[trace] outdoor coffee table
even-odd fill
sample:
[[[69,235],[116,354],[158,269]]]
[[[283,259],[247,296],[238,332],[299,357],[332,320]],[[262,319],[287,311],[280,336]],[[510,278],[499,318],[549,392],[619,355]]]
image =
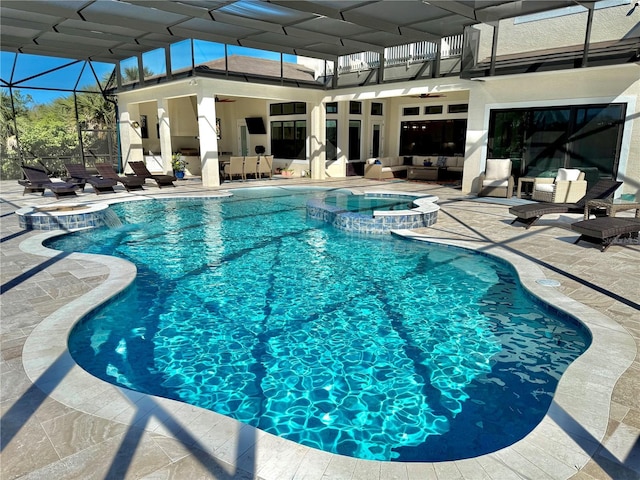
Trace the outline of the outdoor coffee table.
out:
[[[591,210],[596,209],[604,209],[606,216],[614,217],[618,211],[631,210],[635,210],[635,218],[640,218],[640,202],[636,201],[617,199],[611,200],[593,199],[595,200],[590,200],[585,204],[584,215],[585,221],[589,218]]]
[[[407,172],[407,179],[412,180],[412,179],[419,180],[437,180],[439,172],[439,167],[435,166],[409,166]]]

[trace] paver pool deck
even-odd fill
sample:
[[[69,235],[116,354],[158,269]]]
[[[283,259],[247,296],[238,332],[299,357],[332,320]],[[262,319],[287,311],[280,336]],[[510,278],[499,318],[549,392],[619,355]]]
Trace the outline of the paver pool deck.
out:
[[[578,236],[568,228],[570,222],[580,220],[582,215],[549,216],[528,230],[512,224],[507,204],[494,199],[476,199],[451,186],[414,182],[379,182],[355,178],[340,180],[281,179],[225,183],[219,188],[204,188],[197,178],[179,182],[177,187],[159,189],[150,183],[142,195],[149,197],[216,195],[239,187],[300,184],[319,186],[401,190],[437,195],[441,208],[435,226],[401,233],[420,240],[459,244],[505,258],[514,264],[524,285],[538,296],[581,319],[592,331],[594,343],[564,374],[549,412],[541,424],[520,442],[492,454],[454,462],[414,463],[364,461],[319,451],[271,435],[212,412],[173,401],[121,389],[94,378],[75,364],[66,349],[66,337],[75,322],[105,299],[127,286],[136,270],[126,262],[108,257],[58,253],[44,248],[40,243],[48,232],[20,230],[15,211],[21,207],[74,202],[107,202],[133,199],[139,195],[119,189],[118,193],[98,196],[88,191],[71,200],[56,200],[51,193],[23,195],[17,181],[1,181],[1,355],[0,370],[1,429],[0,478],[49,479],[302,479],[580,479],[640,479],[640,268],[640,246],[637,242],[613,245],[604,253],[589,243],[572,244]],[[539,280],[556,280],[559,286],[549,286]]]

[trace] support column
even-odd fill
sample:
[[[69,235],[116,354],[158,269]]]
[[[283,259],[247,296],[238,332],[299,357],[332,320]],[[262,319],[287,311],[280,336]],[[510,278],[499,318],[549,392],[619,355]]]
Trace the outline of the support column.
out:
[[[169,101],[165,98],[158,99],[157,112],[159,127],[159,131],[160,153],[162,157],[163,165],[163,173],[171,173],[172,168],[171,163],[172,150],[171,135],[171,130],[169,112]]]
[[[137,104],[129,104],[120,108],[120,120],[119,118],[120,139],[122,151],[122,165],[123,170],[130,161],[144,161],[142,146],[141,130],[139,124],[140,117],[139,112],[139,108]]]
[[[218,143],[216,129],[216,112],[215,97],[205,97],[199,91],[198,96],[198,120],[200,151],[200,156],[202,168],[202,178],[203,186],[208,187],[220,186],[220,176]]]
[[[307,107],[310,111],[309,146],[309,157],[311,178],[321,180],[326,178],[326,112],[324,103],[317,104],[307,103]]]

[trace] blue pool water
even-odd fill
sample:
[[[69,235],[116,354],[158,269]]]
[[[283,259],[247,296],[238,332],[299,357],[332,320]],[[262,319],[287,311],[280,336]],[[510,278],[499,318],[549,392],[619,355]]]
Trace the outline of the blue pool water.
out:
[[[545,415],[562,372],[590,345],[589,331],[570,318],[560,318],[533,300],[520,288],[510,265],[477,253],[384,236],[365,237],[346,233],[305,218],[305,204],[318,190],[274,189],[235,189],[232,198],[139,201],[112,206],[125,225],[117,229],[102,228],[70,234],[48,242],[51,248],[114,255],[135,262],[139,273],[131,289],[77,324],[68,341],[73,358],[90,373],[113,384],[202,406],[305,445],[358,458],[401,461],[439,461],[468,458],[500,449],[524,437]]]
[[[348,192],[334,192],[327,195],[324,200],[326,204],[354,212],[373,214],[375,210],[389,211],[398,210],[405,210],[413,208],[413,202],[414,196],[401,195],[391,196],[355,195]]]

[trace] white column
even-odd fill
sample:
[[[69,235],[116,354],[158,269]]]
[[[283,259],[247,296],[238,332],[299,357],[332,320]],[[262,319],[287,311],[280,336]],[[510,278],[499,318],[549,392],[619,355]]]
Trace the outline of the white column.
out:
[[[216,129],[216,108],[214,96],[204,96],[198,92],[198,121],[201,163],[202,167],[202,178],[203,186],[207,187],[220,186],[220,182],[218,150],[218,143]]]
[[[160,152],[162,156],[163,164],[163,170],[165,174],[172,170],[171,161],[172,150],[171,135],[171,130],[169,114],[169,101],[165,98],[158,99],[157,109],[157,113],[159,125],[159,132]]]
[[[310,110],[310,126],[308,130],[309,134],[309,154],[311,179],[326,179],[326,118],[325,103],[316,104],[307,103],[307,106]]]
[[[138,104],[129,104],[120,109],[120,138],[123,166],[125,166],[131,161],[144,161],[142,146],[141,130],[139,124],[140,118]]]

